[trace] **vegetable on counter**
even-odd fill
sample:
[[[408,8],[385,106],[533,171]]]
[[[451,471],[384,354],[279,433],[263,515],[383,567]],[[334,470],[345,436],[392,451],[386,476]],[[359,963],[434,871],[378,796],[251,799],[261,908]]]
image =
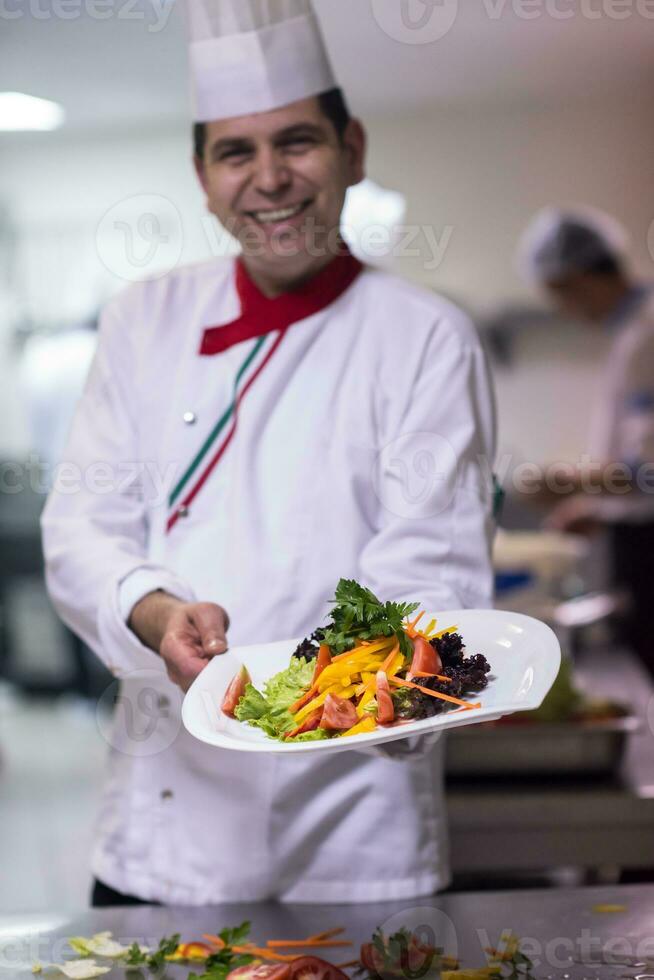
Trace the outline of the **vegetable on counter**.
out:
[[[300,939],[269,939],[263,947],[249,940],[250,922],[243,922],[239,926],[203,936],[204,942],[197,940],[181,943],[179,933],[163,938],[154,953],[136,943],[128,947],[114,941],[110,932],[100,933],[88,939],[76,937],[68,941],[72,949],[84,958],[61,964],[34,964],[33,973],[54,969],[73,980],[88,980],[109,973],[114,963],[121,966],[128,972],[144,967],[154,975],[161,974],[168,963],[202,963],[202,974],[190,973],[187,980],[351,980],[344,970],[355,966],[354,980],[514,980],[532,980],[530,960],[521,952],[519,939],[511,932],[503,933],[497,949],[486,949],[487,966],[476,969],[461,969],[457,960],[447,956],[442,948],[427,944],[407,929],[401,929],[387,938],[378,928],[371,940],[361,946],[359,957],[336,965],[314,954],[313,950],[339,949],[353,945],[343,935],[343,927],[334,928]],[[104,950],[95,954],[106,957],[110,965],[100,966],[88,956],[92,948]],[[278,951],[296,949],[299,953],[283,953]]]
[[[454,626],[438,630],[434,619],[421,629],[424,611],[414,616],[418,603],[381,602],[370,590],[351,580],[341,579],[337,586],[330,621],[301,642],[292,655],[289,666],[267,681],[260,692],[251,682],[244,667],[231,683],[223,702],[223,711],[241,722],[260,728],[268,737],[287,742],[318,741],[372,732],[381,726],[390,726],[430,717],[445,710],[473,710],[481,706],[466,697],[487,687],[490,666],[483,655],[465,657],[463,640]]]

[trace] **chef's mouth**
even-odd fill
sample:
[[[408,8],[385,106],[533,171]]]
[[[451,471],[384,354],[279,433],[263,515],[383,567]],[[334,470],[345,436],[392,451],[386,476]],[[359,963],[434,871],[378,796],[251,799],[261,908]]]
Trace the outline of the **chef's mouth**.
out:
[[[313,203],[313,199],[307,199],[302,202],[281,208],[269,209],[264,209],[253,211],[246,211],[245,216],[262,226],[271,226],[290,221],[302,215]]]

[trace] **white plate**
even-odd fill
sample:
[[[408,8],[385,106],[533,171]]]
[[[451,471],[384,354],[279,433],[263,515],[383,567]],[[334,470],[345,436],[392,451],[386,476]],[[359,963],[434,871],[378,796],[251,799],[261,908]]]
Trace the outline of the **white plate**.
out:
[[[443,730],[496,719],[505,715],[539,707],[558,674],[561,656],[558,640],[549,627],[530,617],[512,612],[489,610],[465,610],[442,613],[425,613],[425,622],[435,617],[443,627],[456,624],[464,640],[467,655],[483,653],[491,665],[489,685],[483,692],[471,696],[470,700],[481,703],[481,709],[453,711],[402,726],[344,738],[286,744],[267,737],[261,730],[229,718],[221,712],[220,707],[226,689],[242,663],[246,666],[255,685],[259,690],[268,678],[286,668],[299,640],[289,640],[263,645],[234,648],[225,655],[215,657],[195,680],[183,701],[182,716],[185,727],[197,739],[220,748],[251,752],[283,753],[334,752],[405,738],[411,735]]]

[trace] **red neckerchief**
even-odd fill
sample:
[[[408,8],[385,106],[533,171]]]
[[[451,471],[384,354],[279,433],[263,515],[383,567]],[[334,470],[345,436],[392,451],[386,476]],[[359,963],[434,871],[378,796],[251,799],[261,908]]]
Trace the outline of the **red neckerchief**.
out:
[[[299,288],[272,299],[265,296],[252,281],[241,259],[236,262],[236,287],[241,303],[241,315],[233,322],[205,329],[199,353],[204,356],[216,355],[241,342],[279,330],[285,329],[295,323],[311,316],[330,305],[346,291],[359,275],[363,266],[349,251],[345,251],[336,257],[314,277]]]

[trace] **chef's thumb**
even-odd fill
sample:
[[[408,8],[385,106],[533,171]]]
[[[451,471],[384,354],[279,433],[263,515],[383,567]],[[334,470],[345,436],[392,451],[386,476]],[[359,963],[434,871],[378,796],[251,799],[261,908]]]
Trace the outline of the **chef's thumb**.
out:
[[[200,635],[203,651],[210,656],[221,654],[227,650],[226,632],[229,625],[229,620],[226,612],[217,604],[203,603],[196,605],[193,614],[193,619]]]

